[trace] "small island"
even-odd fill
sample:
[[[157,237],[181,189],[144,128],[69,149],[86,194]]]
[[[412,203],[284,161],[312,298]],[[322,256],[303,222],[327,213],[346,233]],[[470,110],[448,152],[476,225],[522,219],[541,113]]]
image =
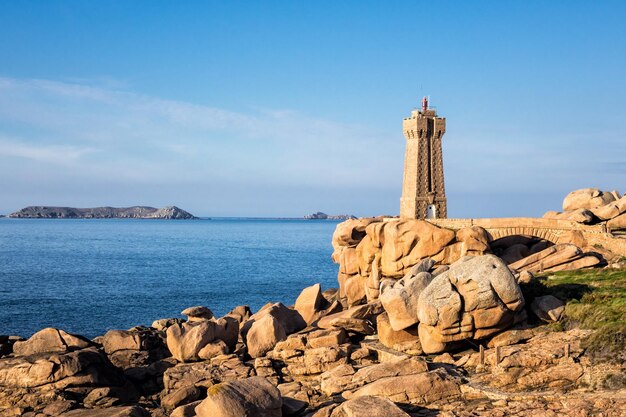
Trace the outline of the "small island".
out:
[[[161,208],[157,208],[144,206],[137,206],[122,208],[106,207],[84,208],[42,206],[28,206],[16,212],[9,214],[8,217],[13,218],[34,218],[57,219],[112,219],[116,218],[123,219],[168,219],[183,220],[198,219],[194,215],[175,206],[169,206]]]
[[[317,212],[312,214],[304,216],[304,219],[309,220],[342,220],[355,219],[357,218],[353,215],[344,214],[340,215],[329,215],[325,213],[321,212]]]

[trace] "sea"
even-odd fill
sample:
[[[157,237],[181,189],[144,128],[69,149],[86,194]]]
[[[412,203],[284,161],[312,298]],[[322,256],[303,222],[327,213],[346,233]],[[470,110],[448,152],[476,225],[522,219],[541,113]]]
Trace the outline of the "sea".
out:
[[[192,220],[66,219],[20,219],[0,218],[0,334],[27,337],[44,327],[55,327],[92,338],[111,329],[126,329],[139,325],[150,325],[156,318],[181,317],[180,312],[187,307],[201,305],[209,307],[216,316],[224,315],[237,305],[249,305],[254,312],[269,301],[292,305],[303,288],[318,283],[325,289],[337,286],[338,266],[331,261],[331,238],[338,221],[223,218]]]

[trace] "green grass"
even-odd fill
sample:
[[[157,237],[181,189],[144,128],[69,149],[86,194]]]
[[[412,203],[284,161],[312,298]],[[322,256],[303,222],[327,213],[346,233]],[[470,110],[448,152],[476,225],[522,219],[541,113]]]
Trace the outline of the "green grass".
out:
[[[528,303],[532,302],[533,298],[540,295],[551,294],[567,302],[564,321],[553,326],[556,330],[576,327],[597,330],[583,341],[583,345],[592,356],[605,359],[624,360],[626,349],[626,269],[613,270],[609,269],[596,269],[592,270],[566,271],[538,276],[536,282],[521,287]]]

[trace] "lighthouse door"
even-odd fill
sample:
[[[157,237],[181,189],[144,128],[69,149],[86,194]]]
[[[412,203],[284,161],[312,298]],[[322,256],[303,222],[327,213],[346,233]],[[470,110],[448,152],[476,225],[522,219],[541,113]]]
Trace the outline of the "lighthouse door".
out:
[[[436,211],[436,207],[434,204],[430,204],[429,206],[428,204],[426,218],[429,219],[436,219],[437,217]]]

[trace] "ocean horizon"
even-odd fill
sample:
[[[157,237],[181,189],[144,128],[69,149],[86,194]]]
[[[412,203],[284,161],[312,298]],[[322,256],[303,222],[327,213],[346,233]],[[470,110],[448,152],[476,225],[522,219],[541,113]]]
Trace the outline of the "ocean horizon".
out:
[[[54,327],[93,338],[111,329],[125,329],[139,325],[149,325],[158,318],[179,317],[184,308],[196,305],[208,306],[219,317],[238,305],[248,305],[255,311],[268,302],[281,302],[290,306],[304,287],[320,282],[324,289],[337,286],[337,267],[330,258],[332,252],[331,237],[338,220],[308,220],[293,218],[212,217],[198,220],[93,219],[0,219],[0,316],[0,334],[28,336],[45,327]]]

